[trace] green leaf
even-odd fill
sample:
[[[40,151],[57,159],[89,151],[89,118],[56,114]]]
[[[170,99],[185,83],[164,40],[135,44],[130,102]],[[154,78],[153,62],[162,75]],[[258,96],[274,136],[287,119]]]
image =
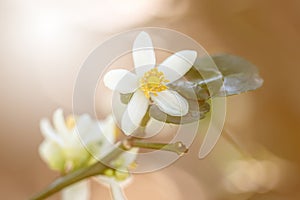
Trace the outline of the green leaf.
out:
[[[249,91],[254,90],[262,86],[263,80],[259,75],[257,67],[243,58],[232,55],[222,54],[213,56],[213,59],[216,64],[221,72],[224,80],[225,92],[227,96]],[[222,92],[218,92],[217,96],[222,96]]]
[[[198,74],[198,79],[192,79],[194,80],[188,79],[181,79],[174,82],[168,85],[171,89],[176,91],[180,94],[187,99],[196,100],[206,100],[210,98],[210,95],[207,87],[205,86],[207,85],[200,85],[199,82],[203,81],[202,77],[201,76],[197,70],[195,70],[192,68],[193,71],[187,72],[190,74],[188,75],[193,74],[193,75]]]
[[[205,102],[201,102],[190,100],[189,101],[189,111],[187,115],[180,117],[176,116],[172,116],[168,115],[160,110],[155,104],[151,105],[149,111],[150,116],[155,119],[163,122],[177,124],[185,124],[194,122],[204,118],[206,113],[209,112],[210,108],[210,107],[209,103]]]
[[[220,55],[215,55],[208,57],[197,58],[192,69],[182,78],[168,85],[172,89],[177,91],[187,99],[195,99],[195,95],[198,100],[206,100],[211,97],[222,96],[228,96],[257,89],[262,85],[263,81],[261,77],[259,76],[257,68],[252,64],[241,57],[225,54]]]
[[[123,94],[120,93],[120,98],[122,103],[124,104],[128,104],[133,95],[133,93]]]

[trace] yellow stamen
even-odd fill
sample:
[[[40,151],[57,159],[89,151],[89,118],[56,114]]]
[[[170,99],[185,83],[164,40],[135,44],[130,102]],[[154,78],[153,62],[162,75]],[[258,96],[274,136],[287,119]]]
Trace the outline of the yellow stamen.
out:
[[[144,75],[140,80],[140,88],[144,93],[147,98],[150,98],[150,94],[157,96],[157,92],[160,92],[165,90],[169,88],[164,84],[170,81],[166,80],[164,75],[163,72],[159,72],[157,68],[155,67],[144,74]]]
[[[128,167],[130,169],[136,169],[137,167],[137,163],[136,162],[132,162]]]
[[[121,181],[122,181],[129,177],[129,173],[127,172],[120,171],[116,170],[115,172],[115,176],[116,180]]]
[[[70,130],[74,128],[76,124],[75,118],[74,117],[70,115],[71,116],[68,116],[65,123],[66,123],[66,127]]]
[[[107,169],[104,171],[104,175],[109,176],[107,177],[111,177],[114,176],[115,172],[113,169]]]

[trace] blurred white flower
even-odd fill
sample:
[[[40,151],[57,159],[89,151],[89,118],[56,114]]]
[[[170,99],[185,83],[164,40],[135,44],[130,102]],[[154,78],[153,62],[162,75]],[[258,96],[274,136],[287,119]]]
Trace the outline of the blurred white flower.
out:
[[[116,160],[112,161],[112,165],[116,170],[109,169],[105,171],[104,176],[102,175],[96,177],[96,179],[100,184],[104,184],[106,186],[110,187],[113,199],[118,200],[125,200],[126,196],[124,195],[123,190],[122,188],[126,186],[131,182],[132,178],[129,174],[128,172],[128,168],[134,168],[135,164],[136,156],[138,152],[138,148],[133,148],[130,150],[125,152],[119,156]]]
[[[111,116],[103,121],[98,121],[91,119],[89,115],[85,114],[78,117],[70,116],[65,120],[62,109],[55,110],[53,117],[53,123],[54,127],[52,127],[48,119],[42,119],[40,125],[41,131],[45,139],[40,146],[39,151],[41,156],[51,169],[58,171],[62,173],[66,173],[86,166],[95,160],[86,148],[93,152],[99,152],[99,158],[100,157],[107,153],[115,141],[115,125]]]
[[[86,114],[79,116],[70,116],[65,119],[62,110],[60,108],[54,112],[53,119],[53,128],[48,119],[41,120],[41,131],[45,139],[40,146],[39,151],[40,155],[50,168],[63,174],[88,166],[96,162],[94,156],[98,159],[102,158],[111,151],[114,146],[116,135],[116,127],[113,118],[110,116],[102,121],[93,120],[90,116]],[[112,188],[113,196],[119,196],[123,193],[119,184],[129,178],[128,168],[135,162],[138,149],[132,148],[130,151],[122,153],[117,159],[113,160],[111,164],[115,169],[108,168],[103,175],[98,177],[100,181],[109,182]],[[80,182],[65,188],[62,193],[62,198],[65,200],[88,200],[90,195],[89,187],[89,183],[86,179]]]
[[[130,135],[139,127],[142,120],[147,111],[149,104],[153,102],[159,107],[159,109],[167,114],[174,116],[183,116],[187,114],[189,106],[187,100],[178,93],[168,88],[167,83],[171,83],[179,79],[189,71],[193,64],[197,56],[197,51],[185,50],[177,52],[169,57],[156,67],[156,60],[151,38],[146,32],[141,32],[134,41],[132,54],[135,67],[135,74],[129,71],[124,69],[110,70],[104,77],[104,84],[109,88],[123,94],[134,93],[123,115],[121,125],[122,129],[126,135]]]

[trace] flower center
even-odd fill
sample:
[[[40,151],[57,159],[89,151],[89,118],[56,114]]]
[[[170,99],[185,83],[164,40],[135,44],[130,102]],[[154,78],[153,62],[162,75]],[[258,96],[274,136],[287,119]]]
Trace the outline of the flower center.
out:
[[[140,88],[144,93],[147,98],[150,98],[150,94],[157,96],[157,92],[160,92],[165,90],[169,88],[164,84],[170,81],[166,80],[164,75],[163,72],[159,72],[157,68],[153,68],[145,73],[143,77],[140,80]]]
[[[68,116],[65,122],[66,123],[66,127],[70,130],[71,130],[76,126],[76,122],[74,117],[70,115],[71,116]]]

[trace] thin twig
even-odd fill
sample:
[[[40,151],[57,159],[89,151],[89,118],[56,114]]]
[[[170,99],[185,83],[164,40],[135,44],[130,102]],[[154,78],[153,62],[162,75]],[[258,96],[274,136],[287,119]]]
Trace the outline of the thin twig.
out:
[[[148,149],[153,149],[167,151],[173,152],[179,155],[184,155],[182,154],[187,153],[188,149],[186,147],[182,142],[178,142],[169,144],[163,143],[153,143],[143,142],[139,140],[133,140],[129,141],[131,146],[134,147],[136,147]]]

